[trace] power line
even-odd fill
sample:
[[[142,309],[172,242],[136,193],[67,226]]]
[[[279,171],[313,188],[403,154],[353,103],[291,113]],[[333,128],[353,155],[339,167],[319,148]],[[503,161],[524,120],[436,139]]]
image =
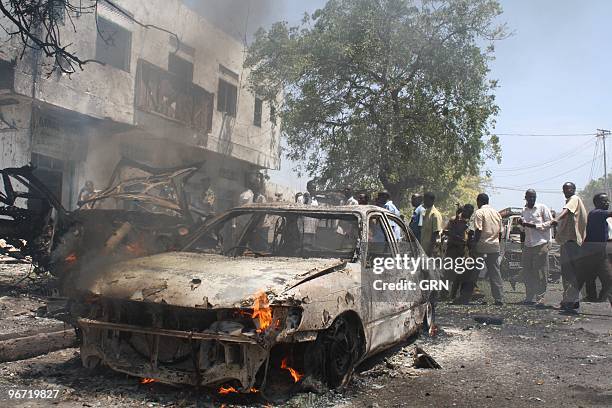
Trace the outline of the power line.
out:
[[[490,186],[494,189],[504,190],[515,191],[519,191],[523,192],[527,189],[519,187],[503,186]],[[561,194],[562,192],[561,190],[543,189],[539,189],[535,187],[531,187],[535,189],[537,193],[546,193],[551,194],[555,193],[557,194]]]
[[[506,136],[529,137],[566,137],[589,136],[596,136],[598,133],[584,133],[562,134],[538,134],[516,133],[493,133],[493,135],[500,136]]]
[[[576,151],[584,149],[595,140],[596,141],[598,139],[592,139],[586,143],[582,143],[578,145],[573,147],[569,150],[554,158],[550,160],[531,165],[519,166],[511,168],[505,168],[493,170],[491,171],[496,172],[514,172],[518,171],[521,173],[512,174],[508,175],[498,176],[496,177],[511,177],[518,176],[531,173],[535,169],[541,170],[542,169],[552,167],[561,161],[565,160],[570,157],[575,155],[578,152]],[[531,169],[533,169],[527,172],[520,172],[520,171]]]
[[[593,175],[596,168],[596,160],[598,152],[600,139],[596,139],[596,143],[595,148],[593,154],[592,164],[591,169],[589,176],[589,180],[591,180],[593,179]]]
[[[557,174],[554,176],[544,179],[521,185],[523,186],[528,186],[551,180],[558,178],[558,177],[572,172],[586,166],[587,165],[592,164],[592,160],[588,160],[590,161],[585,162],[578,166],[562,173]]]

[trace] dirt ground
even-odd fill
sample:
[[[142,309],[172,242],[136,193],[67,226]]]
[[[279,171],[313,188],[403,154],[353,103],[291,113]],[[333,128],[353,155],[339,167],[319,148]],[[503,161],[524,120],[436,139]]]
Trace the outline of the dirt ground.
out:
[[[564,316],[552,308],[542,310],[518,304],[524,294],[524,287],[519,284],[516,291],[506,287],[507,304],[503,306],[483,305],[455,306],[444,303],[438,304],[437,313],[438,334],[432,338],[424,338],[394,348],[363,363],[346,389],[318,394],[302,392],[282,404],[272,405],[255,396],[241,397],[222,397],[214,393],[187,387],[176,388],[155,383],[142,386],[136,378],[107,370],[91,373],[81,367],[78,348],[70,348],[23,360],[0,363],[0,406],[26,407],[33,406],[100,407],[112,406],[125,407],[231,407],[256,406],[323,407],[519,407],[612,407],[612,312],[609,304],[583,302],[580,315]],[[40,314],[46,298],[50,295],[48,278],[23,279],[28,271],[28,266],[0,264],[0,337],[36,325],[52,324]],[[443,367],[439,369],[413,369],[411,353],[416,344],[423,348]],[[56,399],[9,399],[11,391],[24,389],[58,390]],[[560,284],[551,284],[547,298],[547,304],[557,304],[560,297]],[[503,324],[480,324],[473,318],[479,315],[503,317]],[[484,293],[489,293],[487,284],[481,285]]]

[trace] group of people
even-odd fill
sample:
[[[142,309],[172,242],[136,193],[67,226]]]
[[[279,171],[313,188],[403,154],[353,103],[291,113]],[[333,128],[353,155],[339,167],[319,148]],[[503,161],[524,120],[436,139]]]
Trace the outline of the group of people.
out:
[[[497,306],[503,304],[503,284],[499,267],[500,247],[500,236],[502,229],[502,221],[499,212],[489,205],[489,196],[483,192],[477,196],[477,210],[470,204],[466,204],[457,210],[455,217],[451,218],[447,224],[443,226],[442,215],[435,206],[435,194],[428,192],[422,196],[418,194],[414,194],[411,199],[414,209],[409,225],[428,256],[442,256],[441,238],[446,237],[447,241],[445,256],[453,259],[471,257],[475,258],[479,257],[483,258],[491,285],[492,295]],[[454,303],[461,304],[468,303],[472,298],[477,287],[477,281],[480,270],[471,269],[457,275],[452,271],[447,271],[447,279],[452,282],[450,293],[447,294]],[[469,227],[473,216],[473,229]]]
[[[612,303],[612,256],[607,255],[607,244],[612,238],[612,230],[607,221],[612,215],[608,196],[604,193],[597,194],[593,199],[594,209],[588,213],[581,198],[576,194],[576,185],[568,181],[561,188],[567,200],[561,212],[555,217],[547,206],[537,201],[537,192],[529,188],[525,193],[525,204],[519,221],[524,231],[522,238],[522,274],[526,290],[524,304],[544,308],[544,297],[547,291],[549,256],[554,230],[556,243],[560,245],[561,259],[561,272],[564,292],[561,307],[565,312],[576,313],[579,307],[581,288],[586,287],[586,300]],[[429,257],[442,256],[453,258],[482,258],[491,289],[491,294],[496,305],[503,305],[504,299],[503,283],[500,268],[500,244],[503,228],[501,214],[489,204],[489,196],[483,192],[476,197],[477,208],[470,204],[466,204],[457,209],[456,215],[444,226],[441,213],[435,206],[435,193],[413,194],[410,201],[414,209],[408,225]],[[458,275],[453,271],[447,271],[447,278],[452,282],[451,289],[446,295],[452,303],[463,304],[470,302],[478,290],[477,281],[481,271],[475,268]],[[368,193],[354,194],[352,187],[346,187],[341,205],[360,205],[375,204],[402,218],[388,191],[379,191],[371,204]],[[318,205],[313,185],[307,185],[307,192],[296,195],[296,202],[309,205]],[[597,294],[595,282],[598,278],[601,283],[601,290]],[[441,244],[444,239],[447,243],[444,251]]]
[[[564,291],[561,307],[565,312],[574,313],[578,311],[580,292],[583,286],[587,286],[587,299],[591,301],[608,301],[612,304],[612,274],[607,249],[607,242],[611,237],[607,220],[612,214],[609,208],[609,197],[602,192],[593,198],[594,209],[588,213],[572,182],[566,182],[562,189],[567,201],[562,211],[555,218],[547,206],[537,201],[537,192],[530,188],[525,194],[525,204],[519,222],[524,228],[522,259],[522,272],[526,289],[524,304],[544,307],[544,296],[547,289],[548,267],[548,257],[553,237],[552,230],[556,228],[555,239],[561,250],[561,271]],[[501,214],[489,205],[489,197],[484,192],[477,196],[477,210],[470,204],[461,206],[443,229],[441,215],[434,205],[435,196],[429,192],[422,196],[418,194],[412,196],[413,213],[410,223],[410,227],[429,256],[441,255],[440,239],[445,236],[447,242],[445,255],[450,258],[471,257],[482,257],[485,263],[493,297],[496,305],[503,305],[503,285],[500,270],[500,241],[503,228]],[[466,304],[472,299],[480,271],[473,270],[458,274],[448,270],[448,277],[452,282],[452,288],[448,294],[452,302],[459,304]],[[595,279],[601,281],[601,291],[596,294]]]

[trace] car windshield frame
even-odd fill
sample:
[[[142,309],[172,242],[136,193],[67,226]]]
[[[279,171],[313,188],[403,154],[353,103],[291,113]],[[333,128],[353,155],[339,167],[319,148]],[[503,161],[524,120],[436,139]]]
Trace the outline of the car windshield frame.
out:
[[[325,220],[339,223],[343,221],[352,223],[357,230],[350,237],[355,241],[348,241],[352,246],[345,251],[329,248],[325,251],[305,248],[303,239],[300,243],[299,252],[294,254],[261,252],[256,251],[240,254],[244,256],[249,255],[269,257],[298,258],[318,258],[343,259],[358,262],[363,230],[362,214],[357,211],[353,212],[342,212],[315,210],[304,208],[289,209],[285,208],[250,208],[246,207],[234,209],[206,223],[187,245],[182,249],[186,251],[211,253],[212,248],[199,248],[196,243],[206,237],[214,239],[217,245],[222,245],[218,235],[220,230],[241,216],[251,215],[236,241],[242,244],[249,234],[253,234],[255,230],[267,216],[289,217],[311,219]],[[218,247],[213,252],[226,256],[239,255],[234,253],[226,253]],[[236,245],[241,248],[248,248],[248,245]]]

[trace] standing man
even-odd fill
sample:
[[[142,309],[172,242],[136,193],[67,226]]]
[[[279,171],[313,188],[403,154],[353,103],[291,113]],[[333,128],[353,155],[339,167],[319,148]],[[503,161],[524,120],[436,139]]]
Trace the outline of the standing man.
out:
[[[388,191],[384,190],[377,194],[376,203],[379,207],[382,207],[398,217],[401,216],[400,212],[390,199],[390,195]],[[391,222],[391,227],[395,237],[399,242],[401,234],[399,227],[395,222]]]
[[[552,225],[558,225],[557,229],[556,240],[561,246],[561,270],[564,292],[561,304],[561,309],[566,312],[571,313],[577,313],[579,306],[579,294],[578,277],[582,275],[582,258],[581,248],[586,234],[587,214],[586,209],[581,199],[575,194],[576,188],[575,184],[571,182],[567,182],[561,187],[566,198],[566,203],[561,212],[553,221]]]
[[[608,238],[608,218],[612,217],[612,213],[609,209],[609,199],[606,193],[599,193],[594,196],[593,201],[595,208],[589,212],[587,220],[586,235],[585,242],[583,246],[585,255],[584,262],[584,276],[578,276],[578,290],[579,292],[584,282],[591,280],[594,282],[597,277],[600,279],[602,286],[601,292],[595,301],[609,301],[612,305],[612,293],[611,289],[612,279],[612,272],[608,261],[606,249]]]
[[[499,240],[502,228],[502,220],[499,212],[489,205],[489,198],[487,194],[482,193],[477,196],[477,204],[478,208],[474,215],[474,227],[475,231],[474,236],[475,256],[483,258],[487,269],[487,273],[491,286],[491,291],[496,305],[500,306],[503,305],[503,282],[501,277],[499,264],[500,250],[500,245]],[[474,270],[466,280],[461,288],[461,294],[456,303],[468,303],[472,296],[480,271]]]
[[[543,307],[543,299],[546,291],[548,274],[548,253],[550,248],[552,215],[548,207],[540,203],[536,203],[537,193],[532,189],[528,189],[525,194],[526,205],[523,210],[520,222],[524,226],[525,237],[522,255],[522,264],[526,290],[526,296],[523,304],[531,305],[536,304]]]
[[[369,194],[367,193],[359,193],[357,197],[358,204],[361,205],[368,205],[370,200]]]
[[[390,198],[390,195],[388,191],[384,190],[380,191],[377,195],[376,202],[377,205],[386,209],[392,213],[399,217],[400,213],[396,206],[395,206]]]
[[[345,199],[343,204],[346,205],[358,205],[358,201],[353,197],[353,189],[351,185],[345,187],[344,192]]]
[[[432,192],[426,192],[424,195],[423,205],[425,209],[421,231],[421,244],[428,256],[434,256],[443,226],[442,225],[442,217],[438,209],[434,206],[435,196]]]
[[[425,209],[422,204],[423,202],[423,198],[420,194],[416,193],[411,196],[411,203],[414,209],[409,226],[419,241],[421,236],[421,229],[423,225],[423,218],[425,211]]]
[[[470,204],[466,204],[457,210],[456,216],[450,219],[445,230],[448,240],[445,257],[453,259],[465,258],[469,258],[468,238],[469,240],[469,222],[474,212],[474,207]],[[460,274],[450,269],[447,273],[447,279],[451,281],[452,285],[450,293],[449,300],[454,301],[459,288],[463,284],[467,270]]]

